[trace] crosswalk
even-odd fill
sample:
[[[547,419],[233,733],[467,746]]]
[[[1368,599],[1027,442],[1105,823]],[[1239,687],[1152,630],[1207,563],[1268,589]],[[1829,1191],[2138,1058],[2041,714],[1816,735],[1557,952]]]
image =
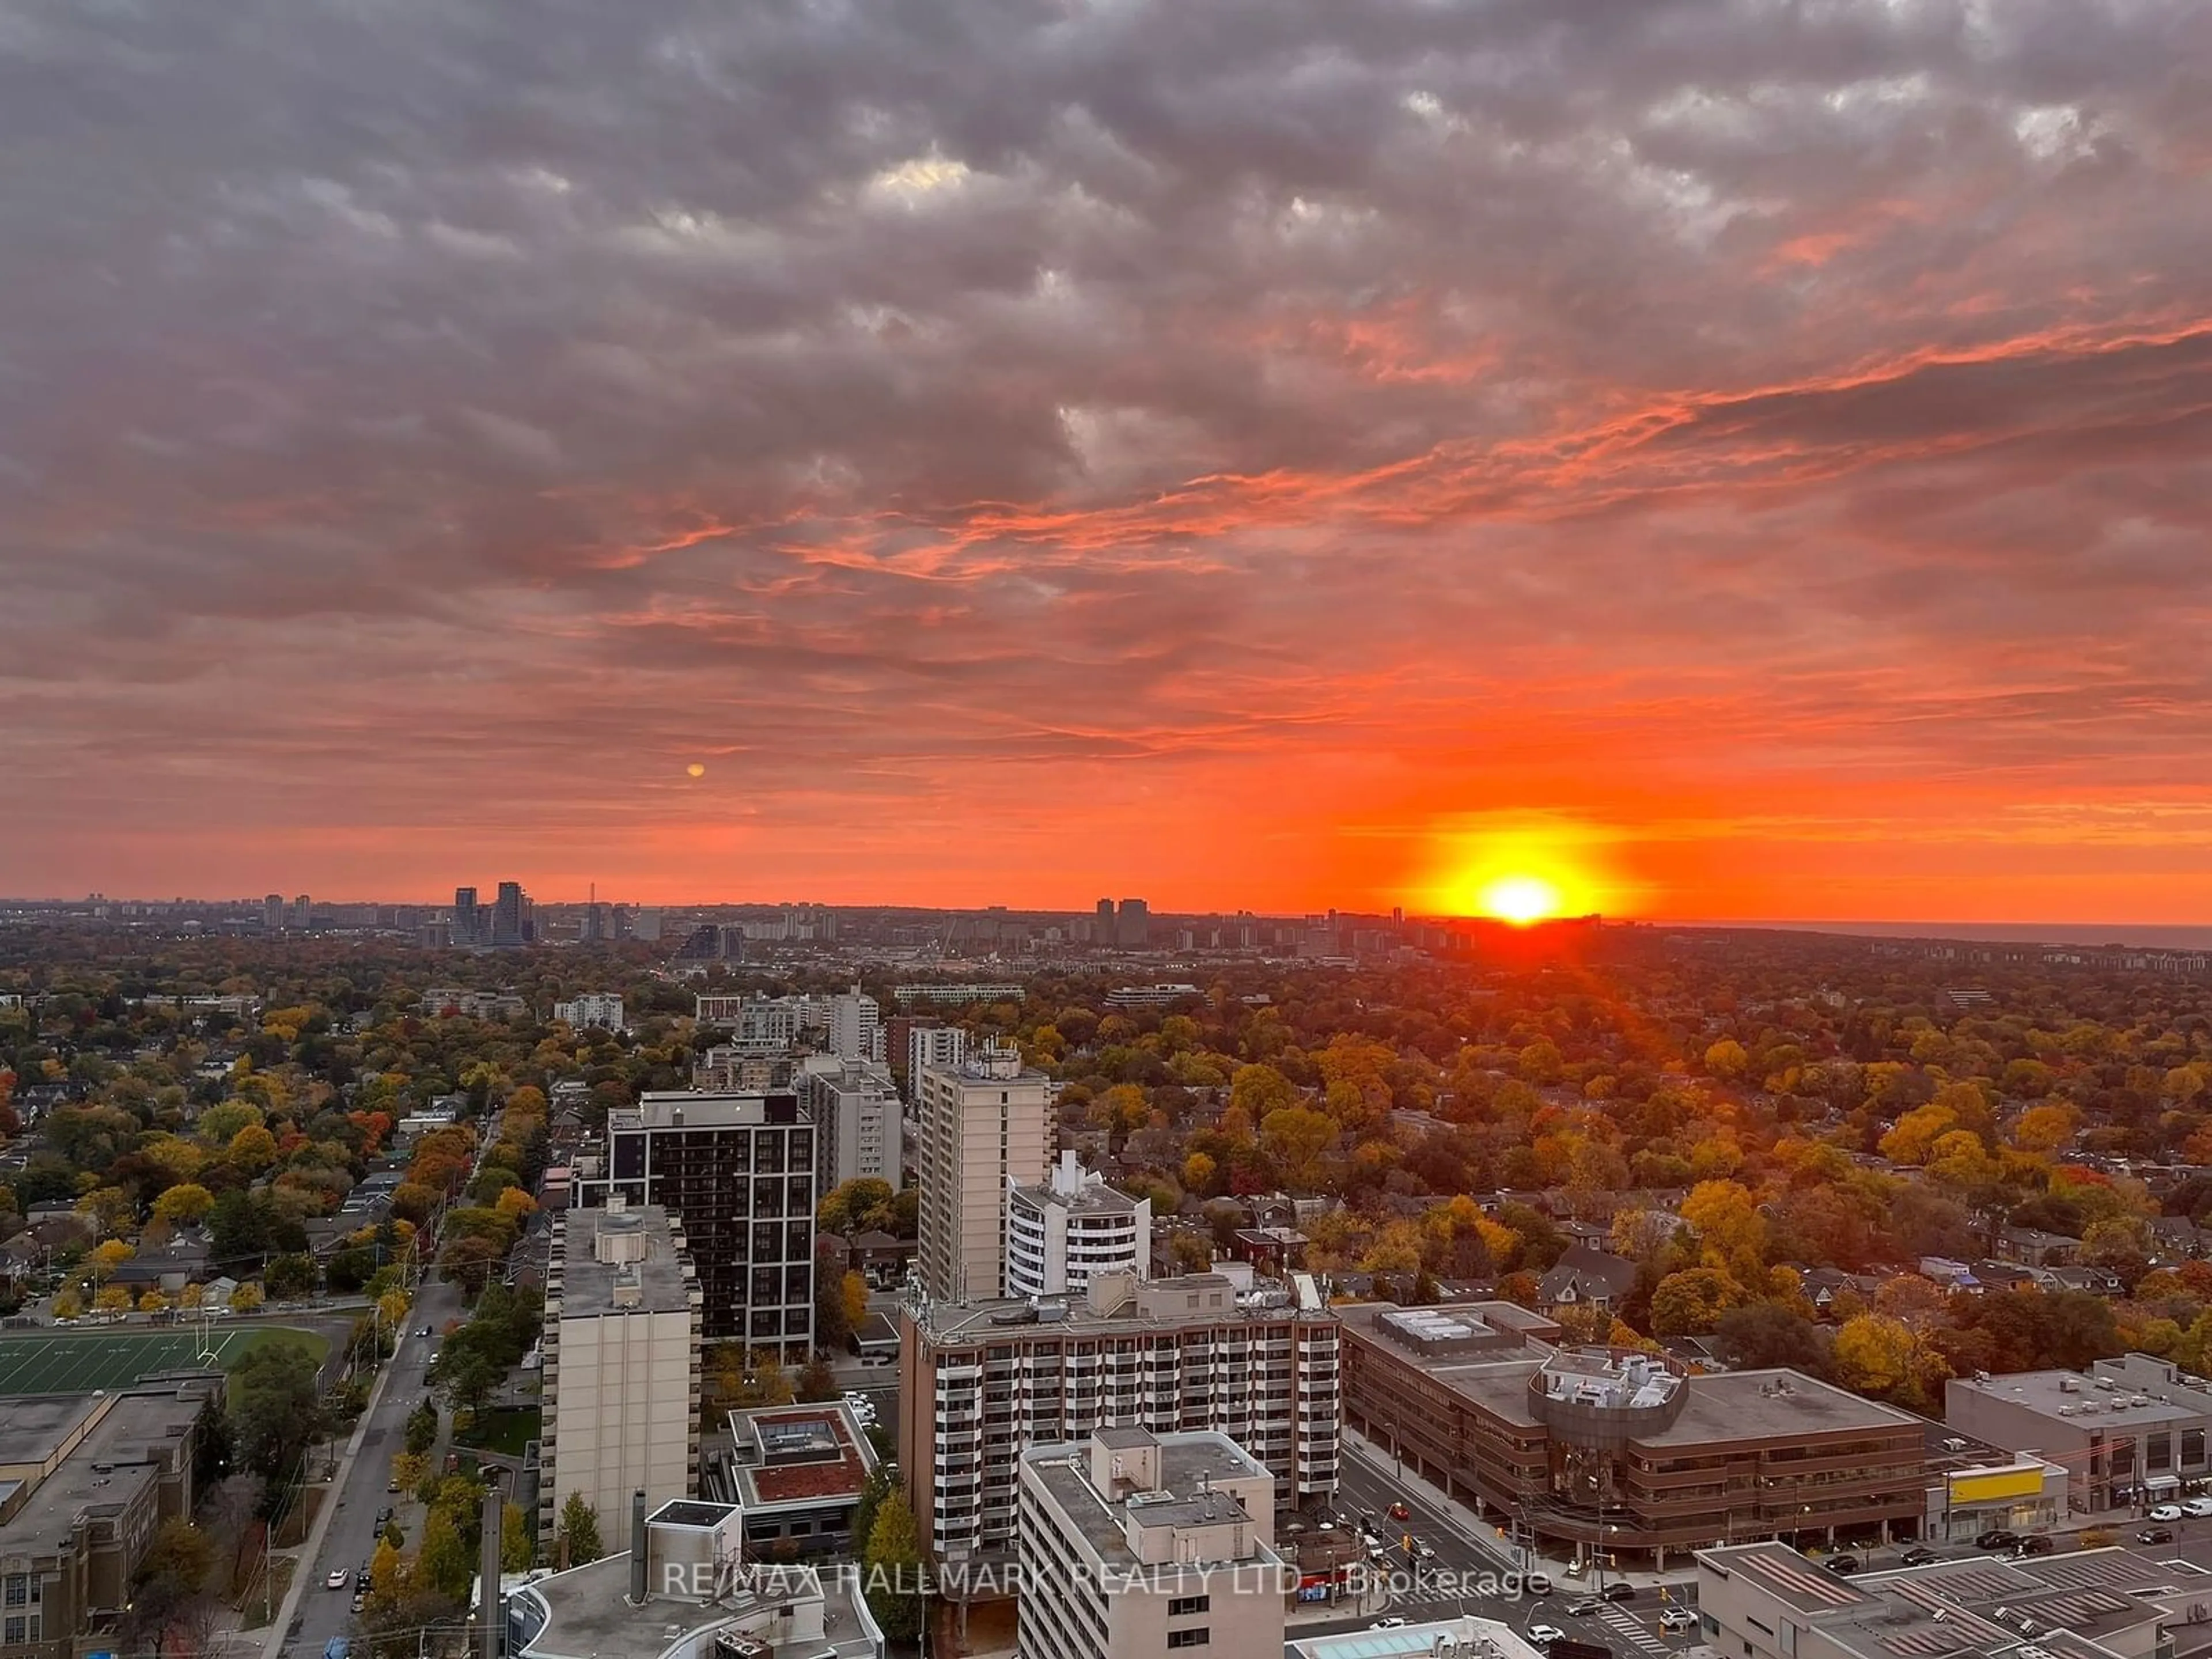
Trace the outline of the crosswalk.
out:
[[[1618,1607],[1609,1605],[1595,1617],[1616,1634],[1642,1652],[1651,1654],[1664,1654],[1669,1651],[1666,1644],[1647,1626]]]

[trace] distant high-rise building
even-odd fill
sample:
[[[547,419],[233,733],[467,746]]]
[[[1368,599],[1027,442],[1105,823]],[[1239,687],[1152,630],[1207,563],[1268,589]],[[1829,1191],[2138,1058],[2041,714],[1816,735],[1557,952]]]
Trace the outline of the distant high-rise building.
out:
[[[613,940],[619,942],[629,939],[633,935],[632,912],[628,905],[617,903],[611,908],[611,935]]]
[[[642,907],[635,910],[634,922],[635,936],[641,942],[658,942],[662,939],[663,925],[663,912],[659,907]]]
[[[1115,936],[1117,943],[1122,949],[1142,949],[1149,943],[1150,919],[1147,902],[1140,898],[1126,898],[1121,901]]]
[[[272,893],[266,896],[263,903],[262,922],[264,932],[273,933],[282,931],[285,919],[285,903],[282,894]]]
[[[1118,939],[1115,902],[1111,898],[1102,898],[1097,902],[1093,927],[1093,943],[1103,946],[1112,946]]]
[[[848,1180],[866,1177],[884,1180],[896,1189],[901,1183],[899,1100],[887,1066],[872,1060],[811,1054],[802,1062],[796,1079],[800,1098],[817,1131],[817,1185],[824,1194]]]
[[[312,918],[312,908],[309,896],[302,893],[294,899],[290,907],[289,925],[292,930],[305,933],[309,930]]]
[[[477,890],[471,885],[456,888],[452,922],[452,937],[453,944],[462,945],[479,943],[479,908]]]
[[[708,1340],[736,1340],[793,1364],[803,1362],[812,1347],[817,1133],[792,1092],[755,1095],[647,1091],[635,1108],[610,1112],[605,1144],[578,1158],[572,1182],[574,1206],[600,1208],[617,1196],[632,1206],[657,1204],[681,1219],[703,1292],[703,1335]]]
[[[521,885],[516,882],[500,882],[493,910],[491,943],[495,945],[514,946],[526,942],[526,908],[527,902]]]
[[[605,925],[602,908],[595,902],[587,904],[580,918],[580,941],[586,945],[603,942]]]
[[[962,1300],[1002,1296],[1007,1250],[1006,1194],[1009,1184],[1039,1185],[1046,1179],[1052,1150],[1051,1085],[1042,1072],[1024,1067],[1019,1048],[992,1042],[955,1066],[930,1066],[919,1074],[921,1185],[918,1251],[923,1285],[932,1296]]]
[[[921,1073],[930,1066],[958,1066],[965,1053],[966,1032],[963,1027],[915,1019],[908,1026],[907,1035],[907,1098],[919,1102]]]
[[[830,1050],[841,1059],[878,1060],[884,1060],[884,1033],[878,1004],[855,985],[852,991],[832,999],[830,1020]]]

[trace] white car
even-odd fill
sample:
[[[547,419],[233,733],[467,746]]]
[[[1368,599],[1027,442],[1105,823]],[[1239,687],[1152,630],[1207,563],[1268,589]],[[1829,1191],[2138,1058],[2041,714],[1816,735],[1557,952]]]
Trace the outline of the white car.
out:
[[[2184,1519],[2184,1510],[2181,1504],[2168,1503],[2156,1505],[2149,1511],[2148,1517],[2152,1522],[2171,1522]]]
[[[325,1577],[325,1587],[329,1589],[345,1589],[349,1584],[352,1577],[346,1571],[341,1569],[333,1571]]]
[[[1390,1630],[1405,1627],[1408,1622],[1407,1619],[1395,1615],[1383,1617],[1371,1622],[1367,1628],[1376,1631]]]
[[[2212,1516],[2212,1497],[2197,1497],[2185,1500],[2181,1505],[2184,1515],[2192,1517]]]
[[[1565,1632],[1559,1627],[1541,1623],[1529,1626],[1527,1633],[1530,1644],[1540,1647],[1565,1639]]]
[[[1662,1613],[1659,1622],[1662,1630],[1668,1632],[1686,1632],[1696,1626],[1698,1621],[1697,1613],[1685,1608],[1671,1607]]]

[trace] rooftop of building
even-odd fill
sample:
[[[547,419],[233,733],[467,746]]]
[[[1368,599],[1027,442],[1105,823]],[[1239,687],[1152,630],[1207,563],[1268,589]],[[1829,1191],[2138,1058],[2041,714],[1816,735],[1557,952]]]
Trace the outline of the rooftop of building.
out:
[[[2106,1654],[2135,1641],[2098,1646],[2202,1599],[2212,1569],[2179,1555],[2173,1546],[2151,1550],[2112,1547],[2013,1560],[1979,1556],[1845,1580],[1778,1542],[1765,1542],[1699,1552],[1700,1568],[1743,1578],[1798,1612],[1844,1650],[1875,1659],[1936,1659],[2006,1653]],[[2077,1645],[2053,1645],[2064,1637]]]
[[[0,1557],[52,1555],[65,1546],[80,1516],[88,1510],[121,1510],[160,1478],[160,1468],[176,1442],[189,1432],[221,1381],[212,1375],[192,1374],[112,1395],[22,1397],[0,1401],[0,1455],[11,1462],[50,1462],[74,1434],[84,1437],[29,1493],[15,1516],[0,1530]]]
[[[858,1498],[877,1462],[873,1448],[848,1409],[834,1402],[732,1411],[728,1422],[737,1453],[731,1466],[739,1504],[749,1511],[757,1508],[816,1504]]]
[[[1017,1201],[1040,1211],[1052,1206],[1066,1210],[1073,1216],[1099,1217],[1134,1217],[1139,1201],[1106,1184],[1103,1176],[1084,1170],[1073,1152],[1065,1152],[1043,1183],[1012,1185],[1011,1196]]]
[[[821,1598],[822,1637],[792,1645],[793,1650],[842,1659],[873,1659],[877,1649],[870,1618],[849,1573],[788,1565],[757,1567],[756,1582],[739,1581],[712,1601],[662,1595],[648,1583],[647,1600],[635,1605],[629,1601],[630,1557],[625,1553],[532,1581],[524,1593],[536,1600],[544,1616],[526,1621],[538,1626],[515,1650],[520,1659],[651,1659],[691,1648],[700,1636],[712,1632],[732,1634],[774,1627],[778,1611]]]
[[[909,1301],[903,1309],[929,1341],[939,1346],[970,1341],[1007,1340],[1011,1332],[1073,1338],[1247,1322],[1330,1321],[1328,1310],[1242,1302],[1232,1281],[1221,1273],[1207,1273],[1153,1279],[1133,1285],[1127,1299],[1103,1312],[1098,1299],[1113,1295],[1110,1282],[1122,1276],[1105,1273],[1094,1279],[1089,1297],[1073,1297],[1037,1305],[1019,1298]]]
[[[1104,1443],[1126,1449],[1158,1445],[1159,1480],[1155,1490],[1113,1499],[1093,1486],[1089,1469],[1090,1442],[1033,1445],[1022,1453],[1024,1465],[1106,1566],[1128,1569],[1140,1564],[1128,1543],[1128,1527],[1204,1528],[1224,1525],[1243,1512],[1237,1496],[1212,1487],[1215,1480],[1272,1480],[1272,1475],[1227,1436],[1210,1430],[1152,1436],[1139,1429],[1132,1438]],[[1255,1533],[1240,1535],[1239,1554],[1216,1559],[1267,1564],[1280,1559]],[[1249,1517],[1261,1523],[1272,1522],[1270,1513]],[[1184,1567],[1205,1564],[1183,1560]]]
[[[2078,1419],[2084,1431],[2117,1421],[2131,1427],[2197,1420],[2212,1413],[2212,1395],[2179,1384],[2160,1385],[2154,1391],[2134,1389],[2112,1378],[2098,1378],[2056,1369],[1969,1378],[1954,1378],[1946,1382],[1947,1393],[1981,1396],[2054,1418]]]
[[[1518,1332],[1504,1329],[1504,1304],[1480,1304],[1443,1310],[1401,1310],[1388,1304],[1366,1304],[1340,1310],[1348,1333],[1387,1345],[1438,1383],[1503,1423],[1526,1427],[1538,1426],[1530,1400],[1530,1382],[1542,1373],[1570,1382],[1580,1376],[1571,1358],[1534,1333],[1526,1322],[1537,1317],[1512,1308],[1523,1322]],[[1794,1436],[1886,1429],[1920,1431],[1921,1419],[1793,1370],[1763,1370],[1697,1375],[1679,1379],[1681,1408],[1670,1424],[1636,1437],[1642,1444],[1667,1446],[1778,1439]],[[1416,1338],[1423,1330],[1442,1333],[1427,1348]],[[1437,1319],[1467,1328],[1463,1336],[1445,1329]],[[1431,1316],[1409,1327],[1404,1316],[1408,1313]]]
[[[1503,1622],[1465,1615],[1454,1618],[1406,1624],[1392,1629],[1364,1629],[1286,1641],[1287,1659],[1428,1659],[1442,1651],[1466,1656],[1466,1659],[1541,1659],[1541,1654],[1519,1632]]]
[[[641,1095],[636,1108],[611,1111],[607,1121],[610,1131],[624,1128],[723,1127],[795,1121],[797,1097],[787,1091],[648,1091]]]
[[[567,1210],[556,1220],[560,1262],[559,1313],[562,1320],[628,1312],[665,1313],[688,1310],[700,1292],[688,1258],[677,1249],[678,1236],[665,1209],[657,1205],[621,1208]],[[595,1247],[617,1243],[635,1260],[602,1261],[595,1254]]]

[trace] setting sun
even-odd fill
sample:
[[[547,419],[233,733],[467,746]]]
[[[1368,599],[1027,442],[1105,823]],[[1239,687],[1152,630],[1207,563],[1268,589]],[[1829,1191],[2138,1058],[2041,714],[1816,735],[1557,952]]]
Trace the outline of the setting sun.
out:
[[[1559,891],[1550,881],[1533,875],[1516,874],[1500,877],[1484,886],[1478,896],[1482,913],[1516,926],[1528,926],[1559,914],[1562,907]]]

